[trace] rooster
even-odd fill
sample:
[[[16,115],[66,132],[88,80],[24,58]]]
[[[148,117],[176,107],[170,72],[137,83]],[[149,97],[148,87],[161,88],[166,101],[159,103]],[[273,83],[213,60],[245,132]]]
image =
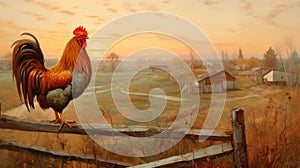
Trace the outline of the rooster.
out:
[[[64,119],[62,114],[63,110],[73,98],[76,98],[82,94],[90,82],[91,76],[91,63],[85,48],[87,45],[86,39],[88,39],[88,34],[85,28],[79,25],[73,32],[74,36],[68,42],[58,63],[54,67],[47,69],[44,65],[44,56],[37,39],[35,36],[29,33],[24,33],[20,36],[27,35],[33,39],[22,39],[15,41],[12,45],[13,49],[12,58],[12,73],[16,83],[18,93],[21,100],[23,99],[28,110],[34,109],[34,98],[36,97],[37,101],[42,109],[52,108],[54,110],[56,119],[51,122],[60,123],[59,131],[66,125],[70,128],[72,128],[71,123],[75,121],[68,121]]]

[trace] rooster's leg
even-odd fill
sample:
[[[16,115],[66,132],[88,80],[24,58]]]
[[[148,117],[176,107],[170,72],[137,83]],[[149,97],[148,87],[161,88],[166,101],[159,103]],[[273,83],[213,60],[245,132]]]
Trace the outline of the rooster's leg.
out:
[[[52,122],[57,123],[61,121],[61,119],[58,112],[57,111],[53,111],[55,112],[55,115],[56,119],[49,122]]]
[[[59,132],[65,124],[70,128],[72,128],[71,123],[75,123],[75,121],[68,121],[64,119],[62,114],[60,113],[58,113],[58,114],[60,118],[60,123],[61,123],[59,128]]]

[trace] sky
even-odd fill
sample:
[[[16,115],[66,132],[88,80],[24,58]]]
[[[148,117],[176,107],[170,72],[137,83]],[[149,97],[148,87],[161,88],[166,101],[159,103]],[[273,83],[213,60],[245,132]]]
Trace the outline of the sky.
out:
[[[46,0],[42,1],[32,0],[20,0],[8,1],[0,0],[0,10],[2,14],[0,16],[0,54],[4,54],[11,51],[10,47],[13,42],[20,38],[20,34],[24,32],[29,32],[33,34],[38,38],[45,56],[46,57],[59,56],[70,38],[75,27],[82,25],[87,29],[90,37],[102,27],[121,17],[138,12],[149,11],[158,11],[173,14],[190,22],[196,26],[206,35],[218,52],[224,51],[233,55],[238,53],[238,49],[241,48],[245,56],[261,56],[271,47],[285,55],[286,49],[291,47],[300,50],[300,22],[298,17],[300,16],[300,1],[288,0],[254,0],[250,1],[244,0],[230,0],[226,1],[218,0],[156,0],[150,1],[138,0],[134,1],[126,0],[104,0],[100,1],[96,0],[82,1],[56,0]],[[124,39],[108,50],[118,53],[122,56],[131,53],[140,48],[155,43],[158,47],[165,48],[180,55],[189,54],[188,47],[178,43],[178,40],[172,40],[168,37],[160,38],[155,38],[155,35],[145,34]],[[115,30],[115,34],[129,27],[122,25],[120,28]]]

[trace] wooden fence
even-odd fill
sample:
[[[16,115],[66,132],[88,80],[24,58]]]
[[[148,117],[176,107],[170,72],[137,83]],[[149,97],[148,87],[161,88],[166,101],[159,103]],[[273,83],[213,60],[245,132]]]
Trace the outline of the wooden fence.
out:
[[[16,142],[9,142],[0,140],[0,148],[24,150],[38,154],[42,154],[60,158],[66,158],[76,160],[82,160],[94,163],[102,162],[102,165],[124,167],[133,167],[137,168],[146,167],[152,167],[171,166],[173,165],[189,163],[193,161],[223,154],[233,153],[234,167],[241,168],[248,167],[247,153],[246,138],[245,140],[244,113],[242,109],[234,109],[232,112],[232,134],[224,131],[213,130],[211,134],[207,134],[210,130],[191,129],[185,133],[185,139],[191,139],[198,140],[204,139],[222,142],[221,144],[213,145],[197,151],[167,158],[139,165],[134,165],[127,163],[114,160],[95,159],[94,157],[82,155],[76,155],[66,152],[60,151],[56,151],[37,146],[28,145]],[[48,121],[44,121],[38,122],[26,119],[22,119],[5,116],[0,112],[0,128],[5,129],[21,130],[26,131],[43,132],[58,133],[58,124],[49,123]],[[92,124],[82,124],[76,123],[72,124],[73,128],[64,127],[59,133],[76,134],[86,135],[85,129],[93,129],[93,133],[108,136],[115,136],[115,131],[114,131],[106,125]],[[118,128],[118,131],[127,135],[134,136],[149,136],[158,134],[168,128],[139,126],[140,127],[131,127],[125,126]],[[176,138],[176,135],[172,135],[172,138]]]

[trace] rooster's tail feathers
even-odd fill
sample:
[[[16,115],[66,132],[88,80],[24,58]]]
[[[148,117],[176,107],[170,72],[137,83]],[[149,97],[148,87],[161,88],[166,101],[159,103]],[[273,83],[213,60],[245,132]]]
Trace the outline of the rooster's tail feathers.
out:
[[[40,92],[41,88],[41,80],[43,73],[47,70],[44,65],[44,57],[37,39],[35,36],[29,33],[24,33],[20,35],[27,35],[32,37],[35,40],[25,39],[18,40],[12,44],[13,49],[12,58],[12,63],[13,77],[15,78],[18,92],[21,99],[22,95],[24,100],[27,108],[29,111],[29,106],[34,109],[34,105],[33,101],[35,96]]]

